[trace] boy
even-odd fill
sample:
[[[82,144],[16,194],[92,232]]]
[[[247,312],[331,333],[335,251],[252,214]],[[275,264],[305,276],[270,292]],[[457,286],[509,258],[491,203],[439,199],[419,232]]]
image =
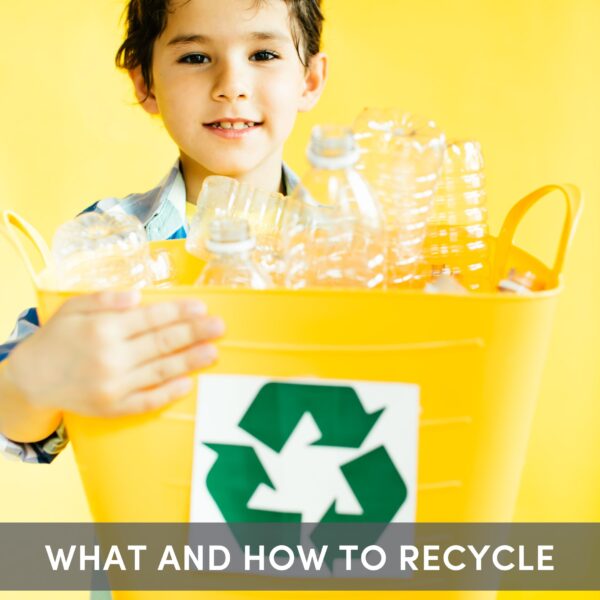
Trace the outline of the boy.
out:
[[[130,195],[118,204],[143,222],[150,240],[185,237],[186,203],[195,203],[204,178],[214,174],[226,175],[264,189],[289,193],[297,180],[282,162],[283,144],[291,132],[297,112],[310,110],[320,97],[326,78],[326,57],[319,51],[323,17],[317,0],[130,0],[127,9],[127,37],[117,54],[117,65],[128,70],[139,103],[150,115],[159,115],[180,151],[176,165],[158,187],[146,193]],[[201,302],[179,301],[140,308],[138,292],[103,292],[71,299],[40,329],[35,308],[22,314],[10,340],[0,348],[0,450],[32,462],[50,462],[68,442],[61,421],[61,411],[110,417],[155,409],[184,395],[191,388],[190,372],[209,366],[217,358],[213,341],[225,332],[221,319],[208,316]],[[116,201],[107,198],[86,210],[109,211]]]

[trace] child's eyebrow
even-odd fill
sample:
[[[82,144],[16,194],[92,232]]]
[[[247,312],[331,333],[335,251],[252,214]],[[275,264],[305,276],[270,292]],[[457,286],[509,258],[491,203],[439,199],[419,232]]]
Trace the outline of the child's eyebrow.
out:
[[[253,32],[246,37],[256,40],[267,41],[271,40],[282,41],[291,41],[290,36],[280,32],[274,31],[267,31],[263,32]]]
[[[208,43],[212,41],[211,37],[200,34],[180,34],[171,39],[167,44],[169,46],[185,45],[191,43]],[[265,41],[276,41],[287,42],[291,41],[289,35],[276,31],[261,31],[249,33],[246,38],[254,40]]]
[[[171,39],[167,44],[169,46],[181,45],[189,43],[205,43],[211,40],[206,36],[198,34],[181,34],[183,35],[178,35]]]

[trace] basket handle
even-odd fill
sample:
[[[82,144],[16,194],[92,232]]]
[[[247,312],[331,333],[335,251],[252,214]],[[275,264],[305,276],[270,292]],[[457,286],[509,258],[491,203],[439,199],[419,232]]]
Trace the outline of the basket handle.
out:
[[[516,230],[525,215],[536,203],[553,192],[558,191],[564,196],[566,203],[566,210],[565,219],[552,272],[555,285],[559,282],[567,250],[572,239],[582,208],[582,201],[581,194],[578,188],[571,184],[553,184],[539,188],[517,202],[509,212],[503,224],[499,234],[494,263],[494,276],[493,281],[497,284],[506,272],[508,258]]]
[[[35,286],[39,288],[39,275],[32,263],[28,252],[25,248],[17,232],[17,231],[24,235],[34,246],[42,259],[44,267],[49,266],[52,262],[52,257],[51,252],[44,238],[36,228],[15,212],[10,210],[4,210],[2,213],[2,222],[4,226],[1,230],[12,244],[20,255]]]

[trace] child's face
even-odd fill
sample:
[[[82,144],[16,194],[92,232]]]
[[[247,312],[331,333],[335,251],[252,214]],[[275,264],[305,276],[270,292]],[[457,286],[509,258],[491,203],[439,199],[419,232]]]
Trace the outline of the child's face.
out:
[[[297,112],[310,109],[319,98],[324,77],[324,57],[312,62],[308,70],[302,65],[293,41],[287,4],[281,0],[270,0],[257,7],[252,0],[176,0],[173,4],[174,13],[169,15],[166,29],[154,45],[152,97],[143,104],[148,112],[160,114],[168,131],[182,152],[208,172],[233,176],[239,176],[260,168],[266,162],[280,160],[283,146],[293,127]]]

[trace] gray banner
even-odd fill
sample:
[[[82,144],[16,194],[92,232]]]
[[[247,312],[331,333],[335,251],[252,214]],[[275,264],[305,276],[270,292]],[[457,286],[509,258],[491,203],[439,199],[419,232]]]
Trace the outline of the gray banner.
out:
[[[600,590],[600,524],[399,524],[331,523],[305,524],[273,523],[221,524],[0,524],[0,590],[336,590]]]

